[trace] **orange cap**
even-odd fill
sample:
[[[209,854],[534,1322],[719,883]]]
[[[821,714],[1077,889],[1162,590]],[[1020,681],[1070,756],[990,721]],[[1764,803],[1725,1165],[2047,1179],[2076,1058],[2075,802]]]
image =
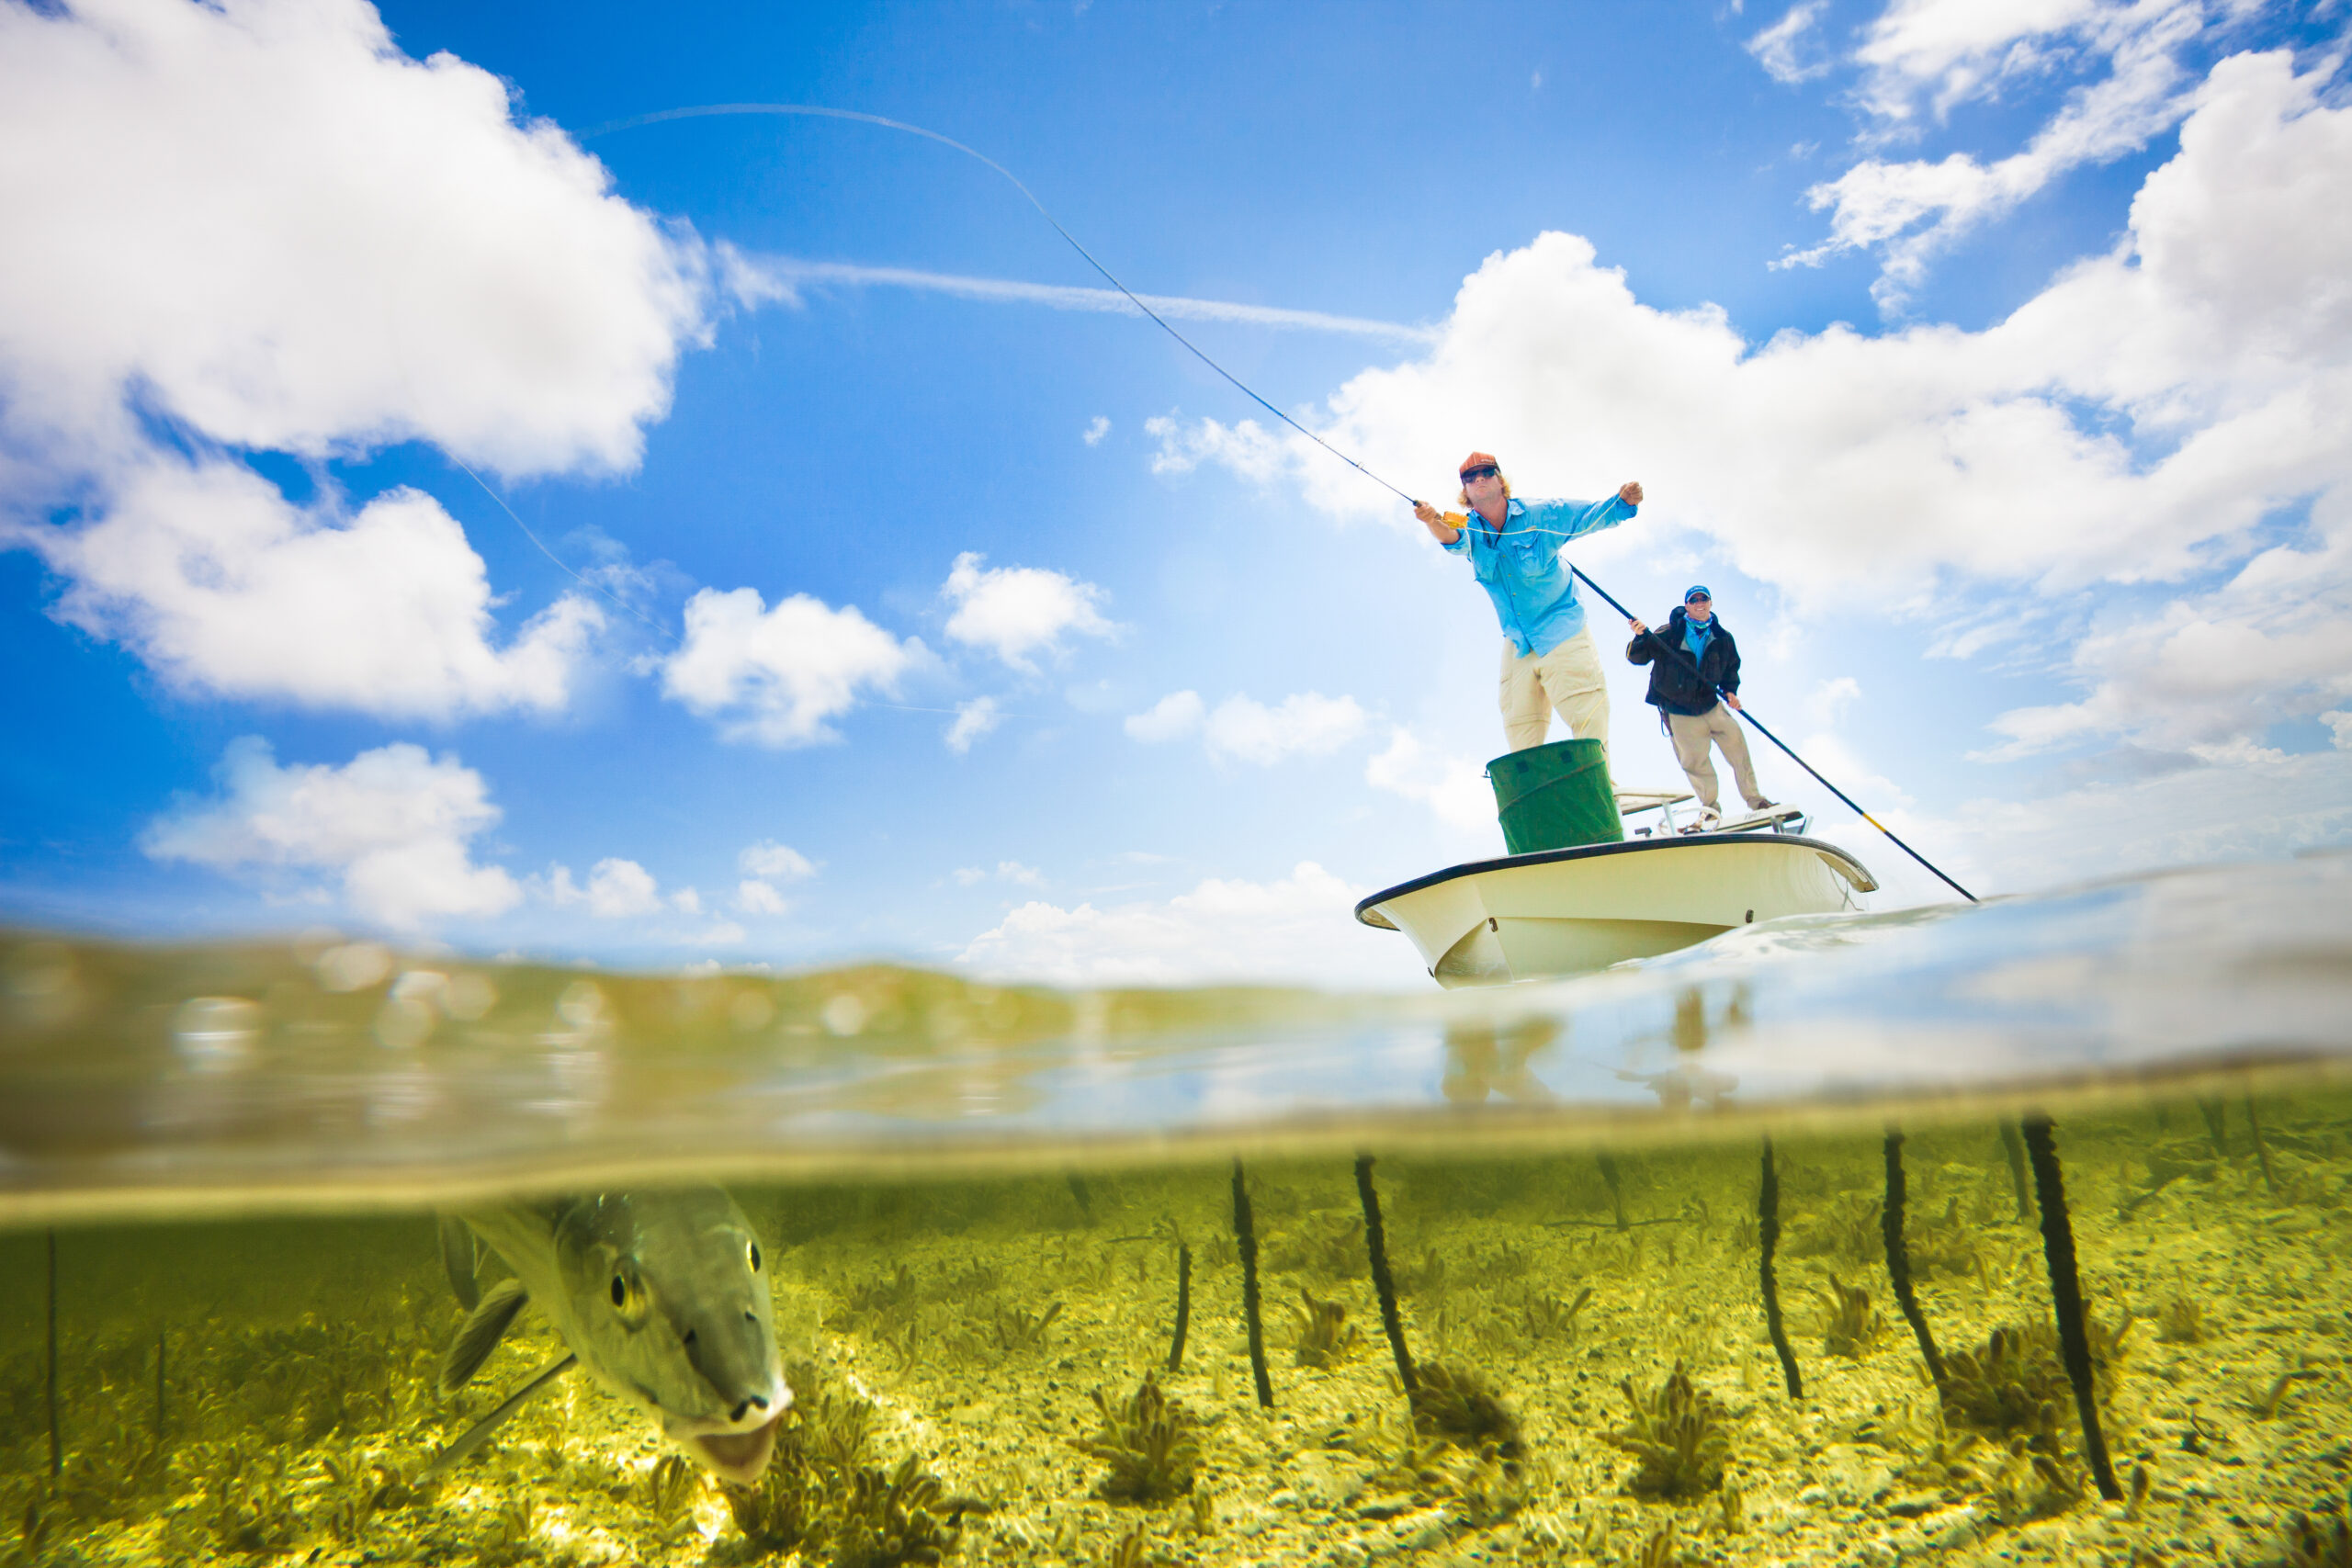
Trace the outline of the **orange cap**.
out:
[[[1499,468],[1498,460],[1491,455],[1477,451],[1474,451],[1465,457],[1459,466],[1458,474],[1480,466],[1491,466]]]

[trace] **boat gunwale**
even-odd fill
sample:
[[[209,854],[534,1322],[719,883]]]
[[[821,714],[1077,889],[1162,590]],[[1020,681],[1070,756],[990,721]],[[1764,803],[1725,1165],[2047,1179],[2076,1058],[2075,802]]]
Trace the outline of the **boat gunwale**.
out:
[[[1677,836],[1672,838],[1597,843],[1465,863],[1434,872],[1368,896],[1353,908],[1358,922],[1373,929],[1400,930],[1382,918],[1377,920],[1365,918],[1380,904],[1459,878],[1491,872],[1619,854],[1722,845],[1777,844],[1807,849],[1833,857],[1860,874],[1847,879],[1860,893],[1877,890],[1876,878],[1849,852],[1838,845],[1804,835],[1757,831]]]

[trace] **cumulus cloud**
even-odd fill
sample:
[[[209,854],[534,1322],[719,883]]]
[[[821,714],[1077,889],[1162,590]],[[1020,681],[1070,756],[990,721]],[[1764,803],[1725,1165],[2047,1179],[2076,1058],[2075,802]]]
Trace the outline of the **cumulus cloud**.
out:
[[[944,734],[944,743],[951,751],[958,755],[967,754],[974,742],[998,727],[1002,717],[994,697],[981,696],[957,705],[954,719]]]
[[[739,884],[734,906],[741,912],[758,915],[783,915],[790,907],[775,885],[814,878],[819,868],[803,853],[776,840],[763,840],[744,848],[738,855],[738,869],[747,874]]]
[[[981,553],[965,552],[956,558],[941,592],[956,607],[944,628],[950,638],[991,651],[1007,665],[1026,671],[1035,669],[1027,655],[1041,649],[1056,649],[1064,632],[1107,637],[1116,630],[1094,607],[1103,596],[1102,589],[1055,570],[1035,568],[985,568]]]
[[[1369,759],[1364,778],[1368,785],[1424,804],[1448,827],[1470,832],[1492,833],[1497,806],[1482,763],[1475,758],[1435,750],[1404,725],[1393,728],[1387,747]]]
[[[1873,26],[1856,57],[1869,71],[1860,101],[1888,129],[1908,130],[1924,98],[1939,117],[1961,101],[1996,92],[2004,81],[2043,73],[2059,54],[2079,66],[2078,55],[2107,64],[2108,75],[2075,89],[2057,114],[2018,152],[1987,163],[1962,152],[1936,162],[1868,159],[1806,193],[1813,209],[1831,211],[1830,233],[1819,245],[1792,253],[1776,265],[1815,265],[1839,252],[1883,246],[1882,275],[1872,291],[1883,308],[1896,309],[1923,279],[1933,256],[1962,233],[2007,213],[2069,171],[2135,152],[2189,111],[2193,102],[2181,51],[2203,30],[2202,0],[2139,0],[2115,5],[2088,0],[2040,0],[2018,6],[1990,6],[1968,0],[1913,0],[1892,6]]]
[[[611,194],[606,171],[548,122],[518,123],[498,78],[444,53],[420,62],[401,53],[372,8],[351,0],[235,0],[198,6],[96,0],[73,6],[0,6],[0,200],[11,234],[0,255],[0,459],[14,470],[0,543],[37,548],[66,581],[63,613],[97,635],[119,638],[177,679],[225,694],[422,716],[563,703],[567,671],[597,623],[583,603],[566,600],[503,642],[493,634],[481,563],[429,501],[396,491],[345,515],[333,500],[298,510],[231,455],[263,450],[324,461],[415,438],[509,475],[625,470],[638,461],[644,426],[666,413],[677,355],[708,330],[701,246]],[[392,648],[419,654],[415,671],[390,668]]]
[[[707,588],[694,594],[684,608],[684,640],[661,665],[664,694],[698,716],[717,720],[723,736],[779,749],[839,739],[828,721],[853,709],[862,690],[888,691],[925,651],[918,639],[899,642],[850,605],[835,610],[807,594],[791,594],[767,609],[758,591],[746,587],[724,592]]]
[[[1941,819],[1906,822],[1899,829],[1913,844],[1950,847],[1928,852],[1975,890],[2025,891],[2126,872],[2235,860],[2273,860],[2346,841],[2352,834],[2352,751],[2334,749],[2298,755],[2250,752],[2219,767],[2187,767],[2137,778],[2104,781],[2029,799],[1976,799]],[[1933,897],[1935,886],[1865,830],[1848,836],[1871,866],[1902,879],[1896,886]]]
[[[761,915],[780,915],[786,912],[789,905],[775,887],[767,882],[756,879],[745,879],[739,884],[736,904],[738,908],[747,913]]]
[[[0,341],[15,434],[132,442],[128,396],[219,443],[320,456],[413,437],[511,474],[633,466],[645,423],[665,413],[679,343],[704,330],[700,250],[610,193],[609,174],[549,122],[516,123],[501,80],[447,53],[419,62],[401,54],[372,8],[355,0],[234,0],[206,7],[96,0],[69,9],[15,6],[0,10],[0,143],[23,152],[0,162],[0,207],[11,214],[11,241],[0,264]]]
[[[165,458],[124,473],[110,513],[80,529],[35,528],[21,534],[67,581],[56,612],[74,626],[129,647],[174,682],[195,690],[402,717],[441,718],[508,709],[554,711],[566,705],[579,660],[606,615],[587,598],[566,594],[502,642],[497,637],[486,569],[458,526],[432,498],[404,488],[386,492],[348,518],[328,504],[299,509],[248,468],[218,461],[190,466]]]
[[[1329,698],[1312,691],[1291,695],[1271,708],[1241,694],[1230,697],[1207,715],[1203,728],[1204,744],[1213,759],[1243,761],[1268,767],[1295,755],[1327,755],[1359,738],[1365,730],[1368,716],[1351,695]]]
[[[1271,706],[1238,693],[1209,711],[1194,691],[1171,693],[1145,713],[1129,716],[1123,724],[1129,737],[1147,743],[1165,743],[1199,734],[1209,755],[1218,761],[1239,761],[1268,767],[1295,755],[1328,755],[1362,736],[1369,718],[1352,696],[1327,697],[1317,692],[1295,694]]]
[[[1107,417],[1097,415],[1082,434],[1083,442],[1090,446],[1100,445],[1111,430],[1111,423]]]
[[[560,906],[584,905],[592,915],[606,919],[657,913],[664,907],[656,879],[638,862],[611,856],[596,863],[584,887],[576,884],[569,869],[560,864],[551,868],[546,883],[548,900]]]
[[[1319,433],[1391,478],[1442,474],[1470,444],[1503,453],[1524,493],[1596,496],[1630,476],[1648,480],[1652,511],[1703,535],[1747,576],[1781,588],[1797,614],[1862,601],[1969,618],[1997,595],[2013,627],[2093,583],[2171,594],[2178,605],[2150,621],[2114,593],[2074,673],[2093,688],[2089,713],[2014,720],[2016,739],[2095,735],[2213,740],[2344,704],[2319,666],[2343,658],[2330,630],[2351,581],[2352,370],[2352,209],[2332,197],[2352,175],[2352,111],[2325,100],[2326,78],[2273,52],[2225,59],[2204,82],[2175,156],[2145,180],[2119,247],[2074,265],[2006,320],[1979,331],[1925,325],[1868,336],[1841,326],[1748,344],[1715,307],[1670,311],[1645,306],[1580,237],[1554,233],[1489,260],[1463,285],[1439,345],[1426,357],[1359,374],[1332,395]],[[1282,446],[1283,468],[1326,513],[1410,526],[1396,502],[1295,436]],[[1596,539],[1586,560],[1633,547],[1639,525]],[[2197,669],[2207,623],[2236,651]],[[2147,671],[2171,667],[2200,676],[2152,687]]]
[[[1148,743],[1162,743],[1184,738],[1199,730],[1205,716],[1205,707],[1196,692],[1186,690],[1167,694],[1147,712],[1127,716],[1123,725],[1128,737]]]
[[[220,793],[209,800],[186,800],[150,824],[141,836],[141,849],[154,860],[187,862],[224,872],[256,870],[264,873],[323,874],[339,881],[344,903],[356,917],[410,933],[445,918],[496,916],[520,901],[523,889],[504,869],[474,863],[473,841],[500,818],[481,776],[449,754],[435,760],[422,748],[402,742],[359,753],[347,764],[278,765],[267,742],[250,736],[232,742],[216,772]]]
[[[745,873],[773,882],[789,882],[812,878],[817,873],[817,864],[792,847],[772,840],[764,840],[748,846],[738,854],[738,869]]]
[[[1351,886],[1314,863],[1302,861],[1286,877],[1269,883],[1209,878],[1173,898],[1099,908],[1089,902],[1069,908],[1036,899],[1020,906],[967,946],[958,962],[988,976],[1069,986],[1136,985],[1161,986],[1243,981],[1382,986],[1419,977],[1408,953],[1352,919],[1352,903],[1371,889]]]

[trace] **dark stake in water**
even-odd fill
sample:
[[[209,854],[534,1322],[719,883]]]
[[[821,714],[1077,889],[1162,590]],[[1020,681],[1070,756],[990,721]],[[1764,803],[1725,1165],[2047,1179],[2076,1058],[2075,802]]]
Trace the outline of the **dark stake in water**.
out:
[[[801,976],[626,976],[419,960],[325,939],[167,952],[21,937],[0,943],[0,1562],[47,1563],[1458,1563],[2345,1562],[2352,1438],[2351,905],[2330,862],[2128,885],[1946,917],[1815,923],[1573,985],[1467,998],[1004,990],[887,968]],[[721,1453],[773,1452],[751,1484],[730,1484],[585,1367],[560,1375],[460,1461],[431,1462],[569,1346],[531,1302],[462,1387],[436,1392],[477,1255],[435,1219],[520,1193],[655,1192],[721,1176],[753,1229],[718,1261],[768,1292],[791,1408]],[[626,1324],[663,1334],[682,1274],[666,1239],[582,1252]],[[492,1312],[513,1294],[487,1249],[468,1286]],[[634,1215],[732,1213],[665,1199]],[[2229,942],[2207,916],[2243,895]]]

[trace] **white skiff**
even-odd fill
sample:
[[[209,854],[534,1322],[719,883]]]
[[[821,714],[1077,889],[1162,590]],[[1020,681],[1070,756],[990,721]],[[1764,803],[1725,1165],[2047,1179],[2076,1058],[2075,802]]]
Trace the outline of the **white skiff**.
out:
[[[1877,889],[1872,874],[1840,846],[1780,829],[1793,814],[1783,808],[1702,835],[1674,833],[1498,858],[1450,867],[1370,896],[1355,908],[1363,924],[1407,933],[1439,985],[1452,988],[1580,974],[1695,944],[1735,926],[1787,916],[1855,908],[1854,896]]]

